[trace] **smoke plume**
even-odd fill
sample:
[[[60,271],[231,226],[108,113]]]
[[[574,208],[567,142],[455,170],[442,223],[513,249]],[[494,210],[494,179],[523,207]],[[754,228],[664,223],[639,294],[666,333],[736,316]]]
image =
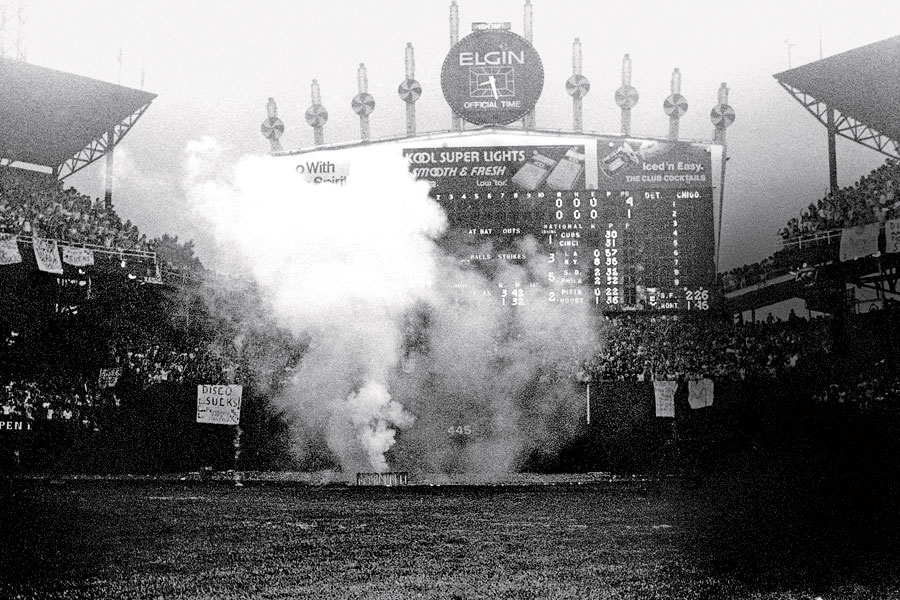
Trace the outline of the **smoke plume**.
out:
[[[411,178],[406,160],[369,149],[364,160],[354,161],[346,185],[308,183],[292,169],[287,157],[244,157],[232,166],[223,166],[221,148],[208,138],[188,145],[186,190],[193,205],[219,241],[218,263],[254,279],[265,295],[277,323],[308,343],[288,385],[274,401],[293,430],[293,450],[300,465],[320,465],[325,456],[345,472],[401,469],[433,471],[509,471],[520,467],[525,456],[556,451],[576,430],[584,404],[572,374],[596,346],[596,328],[585,306],[559,306],[547,302],[546,265],[533,240],[521,241],[516,251],[527,258],[514,264],[501,262],[488,273],[459,258],[466,250],[448,233],[446,215],[428,195],[428,185]],[[491,241],[482,241],[483,251],[492,252]]]

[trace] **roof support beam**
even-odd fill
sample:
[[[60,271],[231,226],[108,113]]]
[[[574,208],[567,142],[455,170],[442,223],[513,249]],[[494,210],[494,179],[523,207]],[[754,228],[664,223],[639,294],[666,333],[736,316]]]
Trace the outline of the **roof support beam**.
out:
[[[89,145],[57,167],[60,179],[64,179],[76,173],[111,152],[114,146],[118,144],[137,122],[150,106],[151,102],[147,102],[132,114],[116,125],[93,140]]]
[[[829,171],[830,190],[833,196],[837,199],[839,192],[837,170],[836,134],[837,130],[835,122],[835,113],[834,109],[829,107],[826,112],[828,143]]]
[[[105,206],[112,207],[113,184],[114,162],[116,138],[115,127],[111,127],[107,134],[106,170],[105,179]]]
[[[811,114],[824,125],[830,129],[833,127],[835,134],[877,151],[891,158],[900,158],[900,141],[892,139],[849,116],[841,114],[838,110],[789,85],[779,81],[777,82]]]

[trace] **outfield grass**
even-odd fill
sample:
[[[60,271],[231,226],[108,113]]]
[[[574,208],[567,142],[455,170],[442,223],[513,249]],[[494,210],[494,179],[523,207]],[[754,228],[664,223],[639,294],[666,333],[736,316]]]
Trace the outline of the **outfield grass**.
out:
[[[0,598],[454,598],[789,599],[900,598],[897,563],[882,547],[865,548],[865,540],[826,535],[804,518],[795,532],[765,504],[750,501],[727,483],[688,488],[677,484],[574,484],[511,486],[412,486],[404,488],[259,484],[237,488],[223,483],[171,482],[11,482],[1,482]]]

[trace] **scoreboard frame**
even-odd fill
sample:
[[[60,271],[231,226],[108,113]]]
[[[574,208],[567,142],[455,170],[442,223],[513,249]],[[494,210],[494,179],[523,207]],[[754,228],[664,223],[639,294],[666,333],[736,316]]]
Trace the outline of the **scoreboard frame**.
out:
[[[352,162],[366,159],[367,153],[385,148],[406,158],[413,176],[430,184],[430,195],[445,209],[459,259],[486,273],[496,273],[498,260],[520,265],[532,275],[524,281],[497,281],[492,293],[501,303],[513,305],[536,300],[561,304],[590,304],[603,311],[706,312],[716,303],[716,194],[723,147],[714,143],[625,137],[610,135],[570,134],[487,128],[473,131],[420,136],[382,142],[278,154],[293,161],[297,172],[304,173],[304,166],[332,161],[344,175],[352,177]],[[538,241],[523,251],[525,237]]]

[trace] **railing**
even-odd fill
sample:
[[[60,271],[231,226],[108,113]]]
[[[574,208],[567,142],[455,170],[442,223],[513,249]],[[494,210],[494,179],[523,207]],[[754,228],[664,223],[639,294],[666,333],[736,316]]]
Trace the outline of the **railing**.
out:
[[[133,249],[127,249],[111,248],[103,245],[83,243],[77,243],[64,240],[49,238],[37,238],[33,236],[14,234],[0,234],[1,235],[15,236],[16,240],[31,243],[36,239],[48,239],[52,241],[56,241],[60,247],[66,247],[83,248],[92,250],[93,252],[126,258],[139,258],[156,262],[157,256],[156,252],[145,251]]]
[[[783,266],[779,267],[767,267],[762,272],[748,273],[743,275],[730,282],[723,281],[721,288],[722,292],[726,294],[753,286],[761,287],[799,268],[799,266]],[[839,243],[843,229],[833,229],[825,231],[819,231],[809,234],[804,234],[797,238],[782,241],[782,250],[797,250],[828,246]]]
[[[802,234],[799,238],[784,240],[782,245],[783,249],[811,247],[821,245],[828,245],[840,240],[842,228],[825,231],[818,231],[811,234]]]
[[[791,267],[786,266],[775,268],[768,268],[760,273],[754,273],[745,275],[738,278],[733,282],[723,282],[721,289],[723,293],[728,293],[747,288],[752,286],[763,287],[769,282],[788,274],[793,270]]]

